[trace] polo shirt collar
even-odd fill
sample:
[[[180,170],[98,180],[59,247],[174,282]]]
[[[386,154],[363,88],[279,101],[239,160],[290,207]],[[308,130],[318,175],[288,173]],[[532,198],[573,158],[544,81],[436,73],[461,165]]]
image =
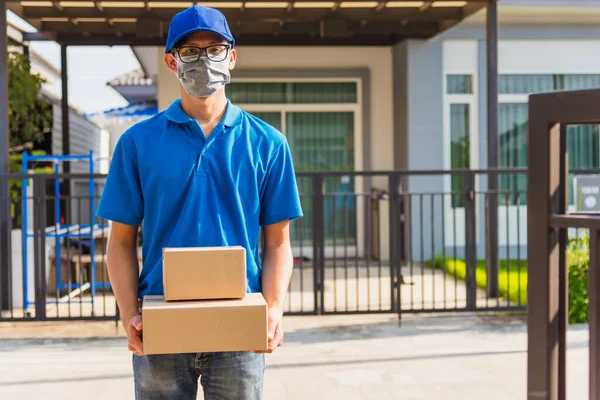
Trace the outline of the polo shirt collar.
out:
[[[233,127],[238,125],[241,123],[242,115],[241,109],[237,106],[231,103],[229,99],[227,99],[227,106],[225,114],[223,118],[223,122],[225,126],[229,127]]]
[[[182,99],[177,99],[172,103],[166,111],[165,114],[168,119],[173,122],[183,124],[193,120],[182,110],[180,104]],[[227,98],[227,107],[224,115],[222,121],[225,126],[230,127],[236,126],[240,124],[242,116],[241,109],[233,104]]]

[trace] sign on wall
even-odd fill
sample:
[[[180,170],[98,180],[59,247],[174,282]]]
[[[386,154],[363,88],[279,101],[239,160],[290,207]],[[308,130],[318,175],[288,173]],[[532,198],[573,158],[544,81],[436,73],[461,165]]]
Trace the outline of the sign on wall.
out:
[[[600,213],[600,175],[580,175],[574,177],[573,183],[574,187],[574,200],[576,211],[590,213]]]

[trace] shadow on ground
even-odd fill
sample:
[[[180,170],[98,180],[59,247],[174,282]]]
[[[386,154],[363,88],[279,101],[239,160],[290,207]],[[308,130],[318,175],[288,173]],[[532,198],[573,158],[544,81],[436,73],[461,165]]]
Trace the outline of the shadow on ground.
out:
[[[23,350],[24,348],[41,347],[48,351],[57,350],[68,352],[69,351],[80,351],[86,349],[95,349],[118,350],[127,346],[126,338],[122,337],[113,338],[93,337],[87,337],[85,338],[53,338],[43,339],[37,338],[15,339],[0,339],[0,353],[5,352],[17,352]]]
[[[383,322],[351,325],[343,324],[315,327],[301,328],[286,332],[285,341],[291,343],[307,344],[396,337],[403,337],[433,335],[441,335],[447,333],[471,332],[492,333],[504,334],[514,332],[526,332],[526,317],[522,315],[495,315],[483,316],[447,315],[443,317],[405,317],[401,320],[392,318]]]

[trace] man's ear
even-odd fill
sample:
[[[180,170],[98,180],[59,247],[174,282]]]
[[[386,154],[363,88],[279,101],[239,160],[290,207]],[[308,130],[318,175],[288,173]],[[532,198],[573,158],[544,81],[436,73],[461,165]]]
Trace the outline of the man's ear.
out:
[[[176,73],[177,73],[177,62],[176,60],[171,53],[166,53],[164,59],[165,63],[170,71]]]
[[[237,54],[235,49],[233,49],[230,51],[229,60],[229,67],[228,65],[229,70],[233,70],[235,67],[237,59]]]

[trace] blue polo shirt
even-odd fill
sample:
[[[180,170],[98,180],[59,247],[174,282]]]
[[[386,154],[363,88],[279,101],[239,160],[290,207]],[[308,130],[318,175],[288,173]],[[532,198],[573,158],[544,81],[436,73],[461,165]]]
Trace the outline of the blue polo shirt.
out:
[[[125,224],[136,225],[143,222],[143,267],[139,280],[139,297],[163,294],[162,275],[162,251],[164,247],[242,246],[247,250],[247,292],[261,292],[261,266],[258,250],[259,230],[263,226],[301,217],[302,212],[292,159],[286,138],[276,129],[229,102],[224,116],[207,140],[198,122],[185,114],[178,99],[165,111],[148,120],[136,124],[122,135],[116,146],[97,211],[99,217]]]

